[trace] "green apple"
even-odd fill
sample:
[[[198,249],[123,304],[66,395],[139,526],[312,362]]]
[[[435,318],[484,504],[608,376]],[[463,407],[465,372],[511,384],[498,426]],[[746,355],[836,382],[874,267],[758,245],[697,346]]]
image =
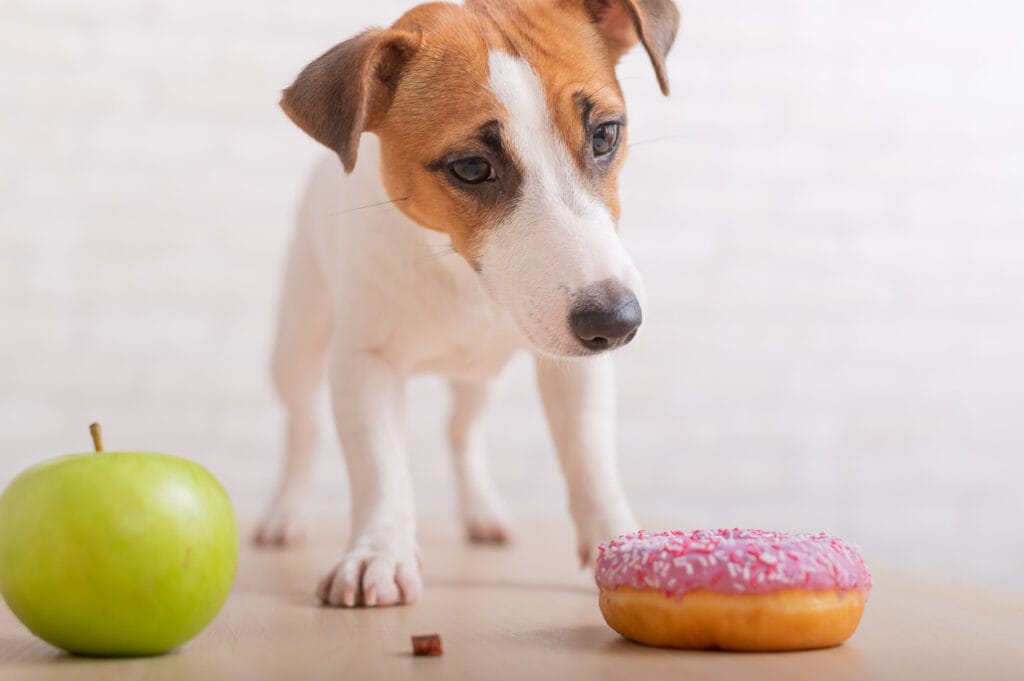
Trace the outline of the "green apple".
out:
[[[145,655],[169,651],[194,637],[213,619],[227,598],[235,578],[238,552],[238,532],[233,508],[223,488],[207,470],[195,462],[162,453],[103,452],[97,430],[93,430],[98,452],[65,456],[33,466],[15,478],[0,497],[0,592],[16,616],[36,635],[54,645],[76,653],[94,655]]]

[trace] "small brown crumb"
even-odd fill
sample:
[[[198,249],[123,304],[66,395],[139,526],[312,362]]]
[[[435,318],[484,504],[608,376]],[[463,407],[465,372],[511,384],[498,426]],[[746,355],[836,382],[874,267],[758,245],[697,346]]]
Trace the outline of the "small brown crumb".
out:
[[[435,634],[429,634],[427,635],[415,635],[411,637],[414,656],[439,656],[443,654],[441,639],[439,635]]]

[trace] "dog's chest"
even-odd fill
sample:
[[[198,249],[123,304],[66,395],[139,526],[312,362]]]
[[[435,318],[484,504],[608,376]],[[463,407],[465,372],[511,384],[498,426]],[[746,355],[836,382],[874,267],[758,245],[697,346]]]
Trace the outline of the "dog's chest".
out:
[[[361,224],[334,225],[329,229],[318,229],[317,241],[321,264],[330,288],[336,320],[335,331],[338,347],[377,352],[408,373],[429,372],[470,379],[491,377],[501,369],[515,351],[526,346],[509,314],[490,299],[482,288],[476,273],[457,254],[451,253],[448,238],[412,224],[392,210],[389,214],[366,219]]]
[[[450,337],[447,343],[443,343],[433,348],[433,352],[420,354],[412,368],[413,372],[438,373],[462,379],[482,379],[494,376],[508,361],[511,355],[523,345],[515,335],[514,329],[492,328],[480,330],[460,337]]]
[[[465,268],[452,255],[455,272],[435,272],[417,283],[410,312],[396,337],[396,349],[410,361],[412,371],[438,373],[470,379],[491,377],[502,368],[516,350],[525,346],[508,313],[494,304],[481,289],[473,274],[466,275]]]

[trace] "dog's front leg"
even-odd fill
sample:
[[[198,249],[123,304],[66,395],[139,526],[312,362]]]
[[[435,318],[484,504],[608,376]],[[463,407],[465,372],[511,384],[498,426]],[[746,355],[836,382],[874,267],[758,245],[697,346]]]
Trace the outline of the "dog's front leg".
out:
[[[538,383],[554,442],[566,480],[570,510],[577,529],[578,551],[582,563],[588,562],[600,542],[637,529],[637,524],[623,492],[615,459],[615,403],[613,366],[610,356],[604,355],[571,362],[560,361],[541,356],[536,357]]]
[[[414,504],[400,426],[404,377],[385,361],[374,354],[338,352],[330,372],[333,407],[337,429],[347,463],[352,501],[352,533],[347,552],[320,581],[316,593],[323,603],[338,606],[376,606],[415,602],[419,596],[421,585],[415,536]]]

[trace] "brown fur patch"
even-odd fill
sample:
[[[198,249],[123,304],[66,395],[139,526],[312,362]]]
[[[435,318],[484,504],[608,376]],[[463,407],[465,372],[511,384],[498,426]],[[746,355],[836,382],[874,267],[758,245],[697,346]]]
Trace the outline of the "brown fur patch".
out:
[[[611,164],[598,170],[590,156],[590,138],[581,116],[579,93],[584,93],[595,101],[594,114],[621,118],[625,108],[612,61],[595,25],[584,11],[569,12],[555,3],[538,1],[470,0],[460,14],[447,7],[417,12],[414,25],[408,25],[409,14],[394,25],[398,29],[423,32],[423,41],[403,79],[386,119],[377,130],[382,146],[385,184],[390,195],[411,197],[401,207],[418,224],[449,233],[456,249],[473,263],[476,231],[498,222],[514,205],[514,187],[508,187],[504,201],[482,203],[474,197],[454,190],[425,168],[455,149],[465,145],[487,119],[508,125],[507,113],[489,90],[488,52],[497,49],[529,61],[543,85],[555,126],[572,157],[576,158],[583,178],[604,201],[614,216],[618,217],[617,175],[625,149],[625,139]]]
[[[376,133],[381,141],[383,183],[392,198],[405,198],[398,207],[421,226],[447,233],[458,251],[473,264],[475,235],[514,208],[522,173],[529,172],[507,147],[501,160],[480,139],[480,129],[490,124],[507,128],[509,115],[489,88],[489,52],[496,49],[527,60],[542,83],[554,125],[588,185],[618,218],[617,176],[626,152],[625,127],[616,153],[597,163],[591,151],[591,129],[605,120],[625,120],[624,101],[613,68],[624,50],[639,36],[651,54],[663,89],[667,89],[662,60],[674,36],[677,16],[670,0],[466,0],[465,6],[434,2],[412,8],[387,31],[372,30],[337,46],[310,65],[286,92],[282,104],[294,121],[315,138],[338,151],[348,171],[354,165],[359,136],[364,129]],[[501,171],[501,184],[475,190],[454,185],[445,162],[461,154],[485,156]],[[657,14],[651,22],[644,13],[653,10]]]

